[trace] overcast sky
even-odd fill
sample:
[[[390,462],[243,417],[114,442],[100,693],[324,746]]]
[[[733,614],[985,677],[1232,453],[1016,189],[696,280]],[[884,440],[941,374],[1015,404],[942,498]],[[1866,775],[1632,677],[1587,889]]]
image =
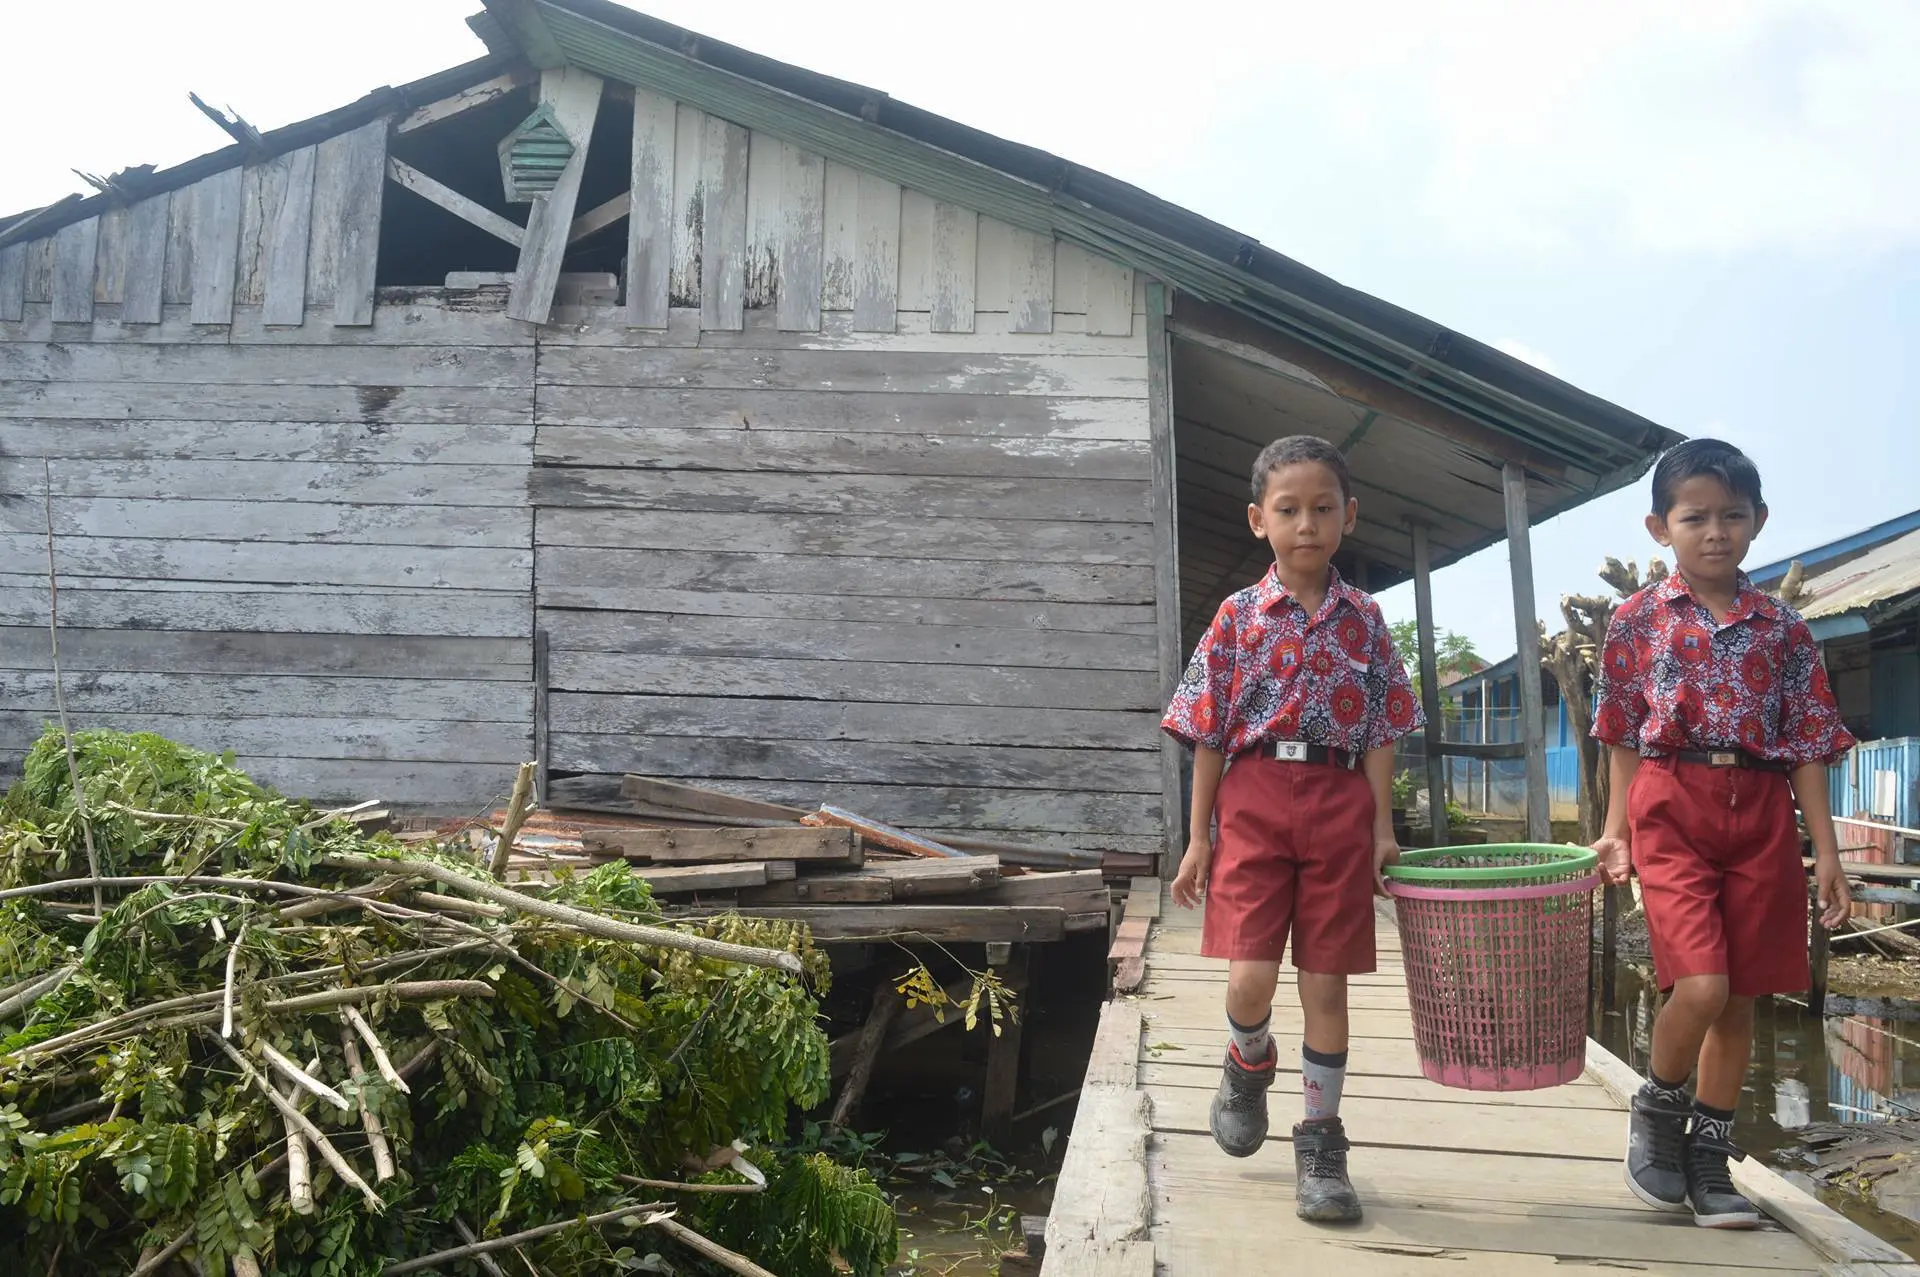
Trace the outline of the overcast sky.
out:
[[[1587,389],[1688,434],[1718,433],[1753,453],[1774,512],[1754,562],[1781,557],[1920,505],[1913,425],[1920,389],[1920,99],[1920,5],[1908,0],[1464,0],[1460,3],[1191,0],[1178,6],[993,0],[926,10],[878,0],[650,0],[648,13],[852,81],[1135,182],[1341,280],[1517,354]],[[31,127],[14,130],[0,182],[0,212],[41,204],[79,187],[69,171],[179,162],[227,140],[185,100],[190,89],[269,128],[341,105],[374,86],[413,79],[482,52],[462,22],[478,0],[331,0],[324,8],[254,0],[26,5],[3,19],[13,58],[0,94]],[[1535,531],[1536,590],[1550,618],[1562,592],[1588,589],[1603,554],[1645,557],[1644,483]],[[1503,547],[1437,577],[1439,623],[1470,635],[1490,658],[1513,650]],[[1410,591],[1383,597],[1391,614],[1411,614]]]

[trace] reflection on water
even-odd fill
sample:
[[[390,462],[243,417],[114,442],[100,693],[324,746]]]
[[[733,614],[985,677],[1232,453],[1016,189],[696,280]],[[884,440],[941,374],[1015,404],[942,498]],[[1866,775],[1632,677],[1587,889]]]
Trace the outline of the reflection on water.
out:
[[[1890,1118],[1920,1116],[1920,1024],[1859,1017],[1816,1020],[1797,1002],[1771,997],[1756,1004],[1753,1062],[1736,1118],[1736,1140],[1746,1151],[1791,1174],[1800,1142],[1794,1133],[1820,1123],[1882,1122]],[[1597,1040],[1645,1074],[1658,995],[1650,968],[1623,962],[1619,970],[1615,1007],[1609,1011],[1596,1005],[1592,1031]],[[1796,1179],[1834,1207],[1908,1253],[1920,1257],[1920,1223],[1877,1209],[1851,1194],[1819,1188],[1801,1175]]]

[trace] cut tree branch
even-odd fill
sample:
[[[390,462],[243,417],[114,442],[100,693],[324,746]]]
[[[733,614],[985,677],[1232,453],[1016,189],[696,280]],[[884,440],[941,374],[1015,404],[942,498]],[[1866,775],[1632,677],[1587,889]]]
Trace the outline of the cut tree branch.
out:
[[[772,968],[797,976],[805,974],[799,956],[786,951],[738,945],[660,928],[622,922],[513,890],[497,883],[472,878],[449,867],[428,861],[382,859],[351,855],[327,856],[326,863],[346,868],[399,871],[431,879],[462,893],[565,924],[585,934],[651,947],[688,952],[711,959]]]
[[[642,1216],[637,1222],[642,1225],[651,1225],[666,1217],[657,1213],[670,1207],[667,1202],[634,1203],[618,1209],[550,1224],[395,1263],[382,1270],[382,1277],[393,1277],[517,1246],[577,1226],[595,1227],[629,1217]]]

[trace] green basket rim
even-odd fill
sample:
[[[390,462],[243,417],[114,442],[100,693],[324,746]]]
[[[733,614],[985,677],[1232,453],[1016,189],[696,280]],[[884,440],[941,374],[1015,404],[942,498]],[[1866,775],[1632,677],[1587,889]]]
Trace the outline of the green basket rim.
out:
[[[1387,879],[1406,882],[1471,882],[1475,883],[1514,882],[1561,877],[1592,870],[1597,864],[1599,855],[1591,849],[1559,845],[1512,843],[1453,846],[1402,851],[1399,863],[1384,868]],[[1454,867],[1431,865],[1422,862],[1448,855],[1468,855],[1479,857],[1520,852],[1544,858],[1543,863]]]

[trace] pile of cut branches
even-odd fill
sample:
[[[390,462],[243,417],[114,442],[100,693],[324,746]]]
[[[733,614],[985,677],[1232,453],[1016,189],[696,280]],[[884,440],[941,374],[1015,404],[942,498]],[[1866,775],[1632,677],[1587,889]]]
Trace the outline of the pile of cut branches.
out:
[[[402,844],[258,786],[226,760],[149,735],[91,732],[37,742],[0,810],[0,1254],[32,1271],[247,1274],[750,1272],[879,1274],[897,1246],[888,1204],[869,1178],[820,1158],[775,1153],[791,1110],[823,1099],[830,1067],[814,996],[829,972],[801,927],[732,917],[664,926],[644,884],[620,863],[542,886],[498,882],[463,848]]]

